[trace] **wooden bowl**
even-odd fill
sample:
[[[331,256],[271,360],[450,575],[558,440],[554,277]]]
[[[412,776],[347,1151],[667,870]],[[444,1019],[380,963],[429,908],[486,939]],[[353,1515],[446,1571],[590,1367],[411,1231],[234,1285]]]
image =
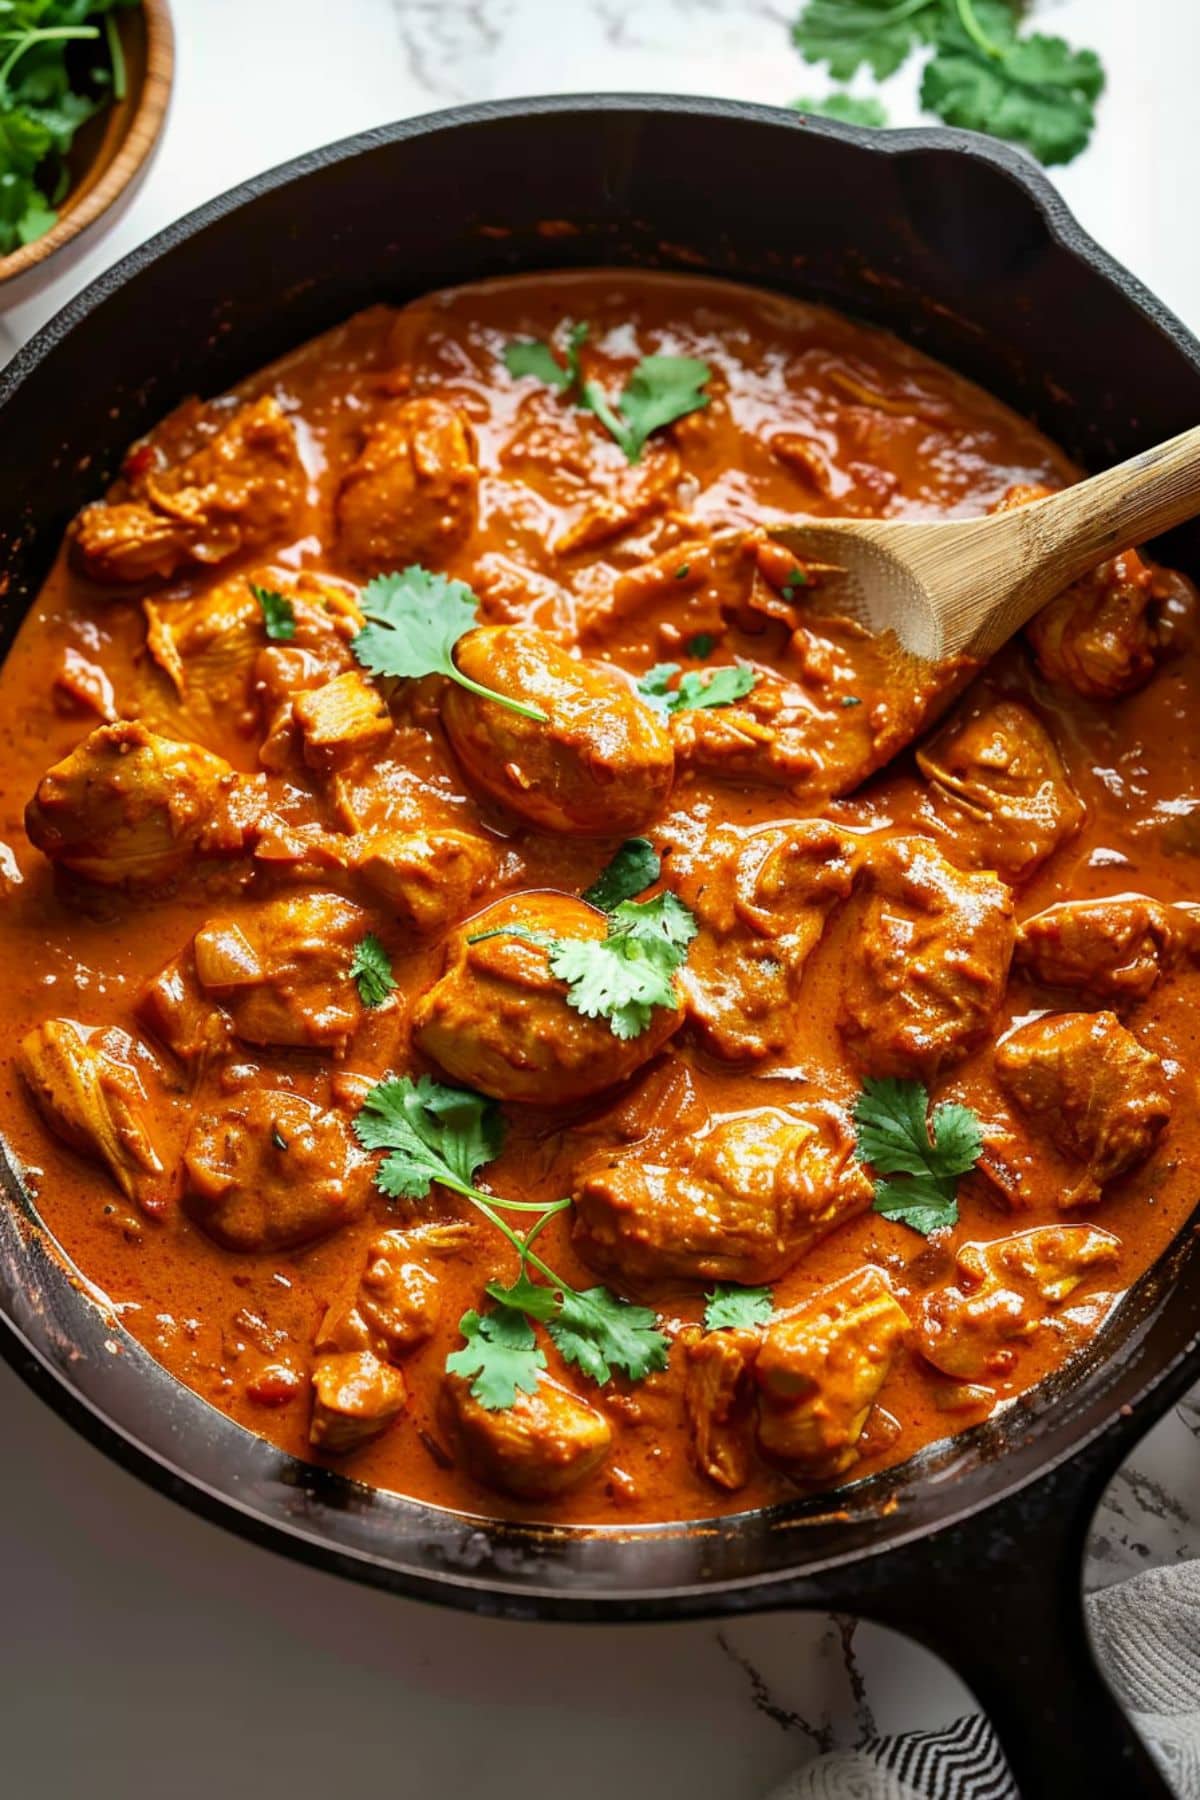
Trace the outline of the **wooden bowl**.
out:
[[[167,0],[143,0],[142,6],[115,13],[126,64],[126,94],[121,100],[112,102],[79,130],[68,158],[73,184],[58,208],[58,221],[44,236],[0,258],[0,308],[16,304],[28,298],[74,263],[125,210],[149,170],[161,136],[171,93],[174,62],[173,29]]]

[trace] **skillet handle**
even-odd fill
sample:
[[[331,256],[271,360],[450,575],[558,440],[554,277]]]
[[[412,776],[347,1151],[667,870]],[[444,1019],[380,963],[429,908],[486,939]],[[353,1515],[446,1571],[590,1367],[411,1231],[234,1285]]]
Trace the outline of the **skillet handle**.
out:
[[[971,1686],[996,1732],[1022,1800],[1063,1800],[1063,1796],[1086,1795],[1089,1800],[1173,1800],[1171,1790],[1108,1685],[1093,1655],[1083,1609],[1082,1575],[1086,1541],[1093,1514],[1114,1467],[1113,1450],[1102,1443],[1061,1464],[1029,1488],[951,1527],[855,1569],[855,1586],[844,1594],[846,1609],[897,1629],[931,1648]]]

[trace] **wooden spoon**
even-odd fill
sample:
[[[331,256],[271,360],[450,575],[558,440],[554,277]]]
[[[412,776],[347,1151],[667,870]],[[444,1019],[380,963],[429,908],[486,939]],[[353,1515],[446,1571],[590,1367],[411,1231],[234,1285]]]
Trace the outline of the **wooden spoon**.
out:
[[[836,563],[841,573],[828,594],[838,611],[861,621],[876,633],[891,631],[910,654],[928,662],[962,654],[986,659],[1059,592],[1110,555],[1166,531],[1200,512],[1200,430],[1198,426],[1099,475],[1028,504],[980,518],[923,522],[865,519],[800,519],[770,532],[799,558]]]

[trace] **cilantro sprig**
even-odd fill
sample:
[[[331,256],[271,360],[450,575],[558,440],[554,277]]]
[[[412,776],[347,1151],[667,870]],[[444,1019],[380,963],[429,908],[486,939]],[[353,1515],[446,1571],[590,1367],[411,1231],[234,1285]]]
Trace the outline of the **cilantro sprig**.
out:
[[[695,670],[686,672],[675,686],[671,685],[680,670],[680,665],[668,662],[652,666],[637,682],[638,690],[653,708],[666,714],[728,705],[752,691],[759,679],[757,671],[743,663],[722,666],[711,670]]]
[[[356,984],[361,1002],[367,1009],[383,1005],[397,986],[386,948],[374,933],[367,933],[355,947],[349,973]]]
[[[552,946],[549,959],[552,972],[568,984],[567,1002],[585,1017],[607,1019],[613,1035],[623,1040],[639,1036],[649,1027],[655,1008],[676,1006],[673,976],[686,959],[687,949],[699,930],[693,915],[674,894],[665,891],[645,902],[623,901],[609,910],[607,934],[604,939],[558,939]]]
[[[265,635],[270,641],[285,642],[293,639],[296,629],[296,620],[293,602],[277,590],[250,581],[250,590],[261,611]]]
[[[519,1391],[532,1392],[545,1362],[530,1321],[545,1323],[562,1356],[603,1386],[617,1370],[637,1381],[667,1364],[668,1345],[648,1309],[630,1305],[603,1287],[577,1290],[544,1261],[532,1246],[550,1221],[571,1203],[565,1199],[546,1205],[492,1196],[476,1186],[477,1172],[500,1152],[504,1126],[497,1104],[470,1090],[452,1088],[424,1077],[388,1077],[371,1089],[354,1121],[355,1134],[365,1150],[385,1152],[375,1183],[388,1197],[424,1200],[435,1182],[464,1198],[511,1244],[520,1259],[517,1278],[510,1286],[490,1281],[485,1291],[495,1304],[490,1312],[467,1311],[459,1323],[466,1344],[447,1359],[446,1368],[470,1380],[472,1395],[489,1410],[512,1406]],[[523,1236],[500,1215],[505,1210],[537,1215]],[[530,1267],[543,1279],[532,1281]]]
[[[602,939],[559,937],[515,923],[494,927],[468,939],[473,944],[498,936],[516,936],[547,948],[550,971],[567,985],[566,1001],[585,1017],[606,1019],[614,1036],[625,1041],[639,1036],[649,1027],[655,1008],[676,1006],[673,978],[699,928],[691,912],[674,894],[665,891],[644,902],[626,900],[609,907],[607,932]]]
[[[709,404],[709,397],[703,390],[711,375],[708,365],[698,358],[662,354],[644,357],[636,365],[619,397],[613,402],[597,381],[584,377],[580,352],[588,334],[588,324],[565,322],[559,330],[564,345],[562,362],[555,354],[552,342],[521,340],[510,342],[503,351],[505,366],[514,377],[531,376],[561,392],[583,410],[593,412],[632,465],[637,463],[648,438],[656,431]]]
[[[768,1287],[744,1287],[732,1284],[719,1284],[706,1295],[705,1328],[709,1331],[726,1328],[749,1328],[765,1322],[771,1316],[774,1306],[772,1290]]]
[[[956,1102],[941,1103],[928,1117],[929,1097],[925,1085],[916,1080],[867,1078],[853,1114],[857,1125],[856,1157],[862,1163],[870,1165],[880,1177],[903,1177],[876,1181],[874,1210],[925,1235],[958,1222],[957,1180],[974,1167],[982,1148],[980,1121],[972,1109]]]
[[[350,648],[360,665],[376,676],[412,679],[434,674],[445,676],[465,689],[535,722],[545,723],[548,717],[542,709],[484,686],[465,675],[456,665],[453,653],[458,640],[477,624],[477,597],[466,584],[414,564],[404,569],[377,576],[362,589],[359,604],[367,624],[351,641]]]
[[[882,82],[919,50],[931,49],[919,89],[922,107],[949,124],[982,131],[1022,144],[1048,165],[1068,162],[1086,147],[1095,124],[1095,106],[1106,82],[1103,68],[1094,51],[1073,49],[1062,37],[1022,30],[1023,0],[808,0],[793,28],[794,41],[807,62],[824,64],[836,81],[848,81],[863,66]],[[857,123],[884,123],[878,102],[835,92],[824,101],[802,106]],[[873,109],[870,118],[862,114],[864,103]]]

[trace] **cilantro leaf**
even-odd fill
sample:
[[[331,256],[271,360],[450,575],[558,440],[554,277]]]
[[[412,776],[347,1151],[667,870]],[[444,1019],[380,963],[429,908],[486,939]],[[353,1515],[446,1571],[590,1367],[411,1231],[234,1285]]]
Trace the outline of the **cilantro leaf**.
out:
[[[986,22],[987,49],[957,21],[948,21],[939,35],[939,49],[924,71],[920,92],[921,104],[949,124],[982,131],[1023,144],[1048,166],[1068,162],[1086,147],[1095,123],[1095,102],[1105,82],[1101,63],[1092,50],[1074,51],[1062,38],[1036,34],[1017,39],[1012,16],[1003,4],[987,7],[979,0],[967,17]]]
[[[708,708],[727,705],[749,693],[759,680],[757,672],[744,663],[719,667],[712,671],[689,671],[683,675],[676,689],[666,699],[667,710],[672,712]]]
[[[565,345],[565,363],[560,363],[554,354],[551,344],[537,340],[514,341],[505,346],[503,357],[508,372],[515,377],[531,376],[550,386],[567,393],[579,383],[581,372],[579,351],[588,334],[588,324],[566,322],[564,327]]]
[[[692,412],[707,407],[711,401],[702,389],[712,374],[706,362],[686,356],[653,355],[642,358],[633,371],[614,409],[596,382],[584,382],[579,403],[595,413],[632,465],[639,461],[644,444],[653,432]]]
[[[613,1035],[624,1040],[637,1037],[649,1027],[655,1007],[673,1007],[678,1003],[672,979],[698,929],[692,914],[673,894],[663,893],[646,902],[622,901],[611,910],[607,936],[603,939],[558,939],[551,948],[548,962],[553,973],[568,984],[567,1002],[586,1017],[607,1019]]]
[[[789,103],[793,109],[803,114],[824,117],[855,125],[879,128],[887,125],[887,111],[879,100],[871,96],[861,97],[844,92],[835,91],[820,99],[800,98]]]
[[[499,1153],[502,1139],[502,1118],[494,1102],[470,1090],[446,1087],[423,1075],[418,1079],[389,1077],[372,1087],[354,1121],[354,1132],[364,1149],[389,1151],[377,1177],[377,1186],[390,1197],[425,1198],[435,1181],[461,1192],[471,1188],[476,1171]]]
[[[927,40],[932,16],[941,0],[809,0],[793,28],[793,41],[807,62],[825,64],[834,80],[848,81],[860,67],[866,65],[880,82],[896,72],[916,47]]]
[[[928,1094],[924,1084],[913,1080],[867,1078],[855,1109],[857,1160],[871,1165],[881,1177],[904,1176],[903,1181],[878,1180],[875,1190],[874,1209],[885,1217],[905,1223],[924,1234],[957,1222],[957,1180],[975,1165],[982,1147],[981,1124],[972,1109],[952,1101],[937,1106],[927,1124]]]
[[[349,973],[356,984],[361,1002],[365,1007],[374,1008],[384,1003],[395,989],[396,985],[386,948],[374,933],[367,933],[355,947]]]
[[[250,590],[261,610],[265,634],[270,641],[288,641],[295,636],[296,622],[293,602],[278,591],[250,582]]]
[[[927,1171],[930,1148],[927,1124],[928,1092],[921,1082],[891,1078],[868,1078],[864,1083],[853,1115],[857,1126],[857,1153],[859,1161],[868,1162],[883,1174],[906,1173],[915,1174]]]
[[[665,662],[654,665],[643,674],[636,683],[639,693],[651,703],[662,702],[658,710],[669,710],[669,699],[671,694],[670,683],[680,672],[681,664]]]
[[[533,1282],[523,1269],[514,1282],[507,1286],[495,1280],[487,1282],[485,1292],[499,1304],[521,1313],[532,1319],[544,1322],[556,1315],[560,1304],[558,1291],[553,1287]]]
[[[646,901],[625,900],[611,910],[610,934],[627,936],[652,948],[665,946],[683,953],[696,936],[699,929],[691,912],[672,892],[665,891]]]
[[[518,1392],[535,1393],[540,1373],[546,1366],[545,1354],[537,1345],[532,1326],[520,1312],[505,1307],[482,1315],[471,1308],[460,1319],[459,1328],[466,1341],[465,1346],[447,1357],[445,1367],[450,1372],[469,1380],[471,1396],[490,1411],[508,1408],[515,1403]]]
[[[610,911],[621,902],[636,896],[657,880],[661,872],[661,860],[650,841],[641,837],[630,839],[623,843],[597,878],[583,893],[582,898],[602,911]]]
[[[704,660],[710,655],[716,644],[716,638],[712,633],[701,632],[696,634],[687,641],[685,648],[687,654],[699,660]]]
[[[452,654],[459,639],[477,623],[477,598],[467,585],[413,563],[402,571],[377,576],[362,589],[359,602],[367,624],[351,641],[351,649],[359,663],[373,675],[411,679],[439,673],[468,690],[541,724],[547,721],[542,709],[478,684],[459,671]]]
[[[558,1314],[549,1322],[548,1331],[565,1361],[580,1368],[601,1386],[610,1380],[614,1367],[634,1380],[644,1379],[650,1372],[668,1367],[668,1339],[655,1327],[653,1310],[621,1300],[602,1285],[581,1291],[565,1290]]]
[[[623,1041],[638,1037],[650,1026],[655,1007],[675,1007],[677,999],[671,978],[673,965],[667,966],[650,950],[627,936],[602,940],[560,940],[549,955],[553,973],[568,984],[567,1002],[586,1018],[607,1018],[612,1034]]]
[[[958,1207],[953,1184],[940,1183],[927,1176],[915,1176],[900,1182],[880,1181],[876,1184],[874,1210],[891,1221],[906,1224],[923,1235],[956,1224],[958,1217]]]
[[[706,1297],[704,1324],[708,1331],[724,1328],[746,1328],[765,1322],[772,1314],[774,1302],[770,1287],[743,1287],[732,1284],[718,1284]]]
[[[749,692],[758,683],[758,671],[745,663],[727,663],[720,669],[689,669],[686,675],[681,676],[677,688],[670,685],[679,671],[679,663],[657,663],[638,680],[638,692],[656,711],[665,713],[692,712],[704,706],[728,706]]]

